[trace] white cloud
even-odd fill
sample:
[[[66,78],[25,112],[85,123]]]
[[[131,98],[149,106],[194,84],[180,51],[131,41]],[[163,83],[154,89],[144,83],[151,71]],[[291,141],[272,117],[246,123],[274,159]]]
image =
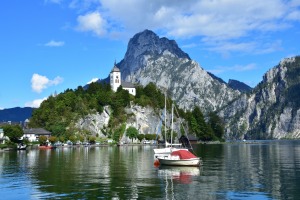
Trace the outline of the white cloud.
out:
[[[42,91],[50,86],[55,85],[57,85],[63,82],[63,79],[60,77],[59,76],[52,80],[50,80],[45,76],[44,76],[37,74],[33,74],[32,78],[31,79],[31,86],[33,91],[39,93],[43,92]]]
[[[264,46],[265,42],[271,43],[274,39],[273,37],[279,31],[287,30],[298,24],[300,20],[300,0],[253,0],[249,1],[231,0],[198,1],[186,0],[159,1],[139,0],[73,0],[69,1],[57,0],[45,0],[49,2],[62,4],[65,3],[70,9],[76,9],[77,13],[80,13],[77,18],[76,31],[89,32],[97,36],[114,38],[127,37],[127,39],[136,33],[148,29],[152,30],[160,35],[176,39],[184,39],[197,37],[199,42],[195,46],[200,46],[209,50],[220,52],[225,55],[229,52],[266,53],[274,51],[274,49]],[[257,41],[260,37],[266,36],[263,40]],[[192,46],[187,45],[186,48],[192,48]],[[275,50],[279,50],[277,46]]]
[[[286,1],[284,0],[253,0],[249,1],[231,0],[197,1],[186,0],[158,1],[138,0],[73,0],[71,4],[73,8],[80,10],[94,9],[94,12],[90,12],[77,18],[78,25],[76,30],[83,31],[88,31],[100,36],[108,36],[112,37],[116,35],[121,36],[125,34],[131,36],[136,33],[145,29],[150,29],[167,36],[182,39],[196,37],[202,38],[199,42],[203,46],[207,46],[209,50],[218,49],[218,52],[225,51],[230,52],[234,51],[259,52],[267,52],[271,50],[264,50],[262,46],[262,41],[258,42],[253,42],[261,35],[270,34],[287,29],[293,26],[295,21],[299,21],[300,14],[299,5],[299,0]],[[252,42],[247,42],[239,41],[245,39]],[[267,39],[272,42],[273,38],[270,37]],[[207,41],[214,41],[213,44]]]
[[[106,20],[102,18],[102,17],[99,12],[95,11],[97,12],[88,13],[85,15],[79,15],[77,19],[78,25],[76,29],[79,31],[86,32],[92,32],[96,35],[98,36],[102,36],[106,34]]]
[[[64,46],[65,42],[61,41],[56,41],[53,40],[49,41],[49,42],[45,44],[45,46],[52,47],[59,47]]]
[[[97,82],[99,79],[98,78],[94,78],[87,83],[88,84],[92,84],[90,83]]]
[[[110,22],[119,23],[121,27],[125,27],[129,29],[142,30],[146,28],[163,29],[169,35],[180,38],[183,37],[200,36],[226,39],[240,37],[248,34],[249,31],[257,30],[258,31],[266,31],[280,28],[283,24],[282,20],[289,13],[297,8],[286,3],[282,0],[267,0],[263,1],[259,0],[245,1],[236,0],[196,1],[181,1],[177,0],[171,1],[157,1],[149,3],[149,0],[133,0],[129,1],[111,0],[101,0],[102,9]]]
[[[36,108],[40,107],[41,103],[45,100],[47,100],[47,98],[42,98],[44,99],[37,99],[30,102],[26,102],[25,105],[25,107],[31,107]]]

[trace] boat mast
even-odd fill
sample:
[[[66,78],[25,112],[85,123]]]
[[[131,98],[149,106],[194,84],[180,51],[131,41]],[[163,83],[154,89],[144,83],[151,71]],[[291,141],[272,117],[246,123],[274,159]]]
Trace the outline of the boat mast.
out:
[[[171,118],[172,116],[171,125],[171,145],[172,147],[172,143],[173,131],[173,115],[174,109],[174,105],[172,102],[172,113]]]
[[[165,109],[164,107],[165,111],[165,120],[164,118],[165,122],[165,147],[167,147],[167,139],[166,135],[167,137],[166,132],[167,127],[166,124],[166,90],[165,92]]]

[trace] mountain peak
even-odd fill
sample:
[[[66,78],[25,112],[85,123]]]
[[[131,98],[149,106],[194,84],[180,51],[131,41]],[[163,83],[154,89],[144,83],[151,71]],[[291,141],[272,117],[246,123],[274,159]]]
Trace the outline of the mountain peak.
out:
[[[130,40],[128,44],[128,48],[125,57],[128,55],[129,56],[134,50],[134,56],[136,57],[140,55],[142,55],[146,53],[153,53],[157,55],[161,54],[166,50],[175,55],[179,58],[185,58],[190,59],[189,55],[182,51],[178,46],[175,40],[170,40],[164,37],[161,38],[152,31],[147,29],[143,31],[134,35]]]
[[[216,81],[216,77],[208,74],[205,70],[200,67],[198,63],[190,59],[189,55],[182,51],[174,40],[170,40],[164,37],[161,38],[153,32],[149,30],[144,30],[144,31],[136,34],[130,39],[124,59],[119,63],[117,65],[122,74],[122,80],[133,83],[145,86],[151,82],[155,84],[159,88],[167,89],[173,100],[177,102],[180,108],[185,108],[190,109],[196,105],[206,110],[205,112],[211,111],[223,106],[229,101],[237,97],[240,93],[239,91],[230,89],[225,82],[220,80]]]

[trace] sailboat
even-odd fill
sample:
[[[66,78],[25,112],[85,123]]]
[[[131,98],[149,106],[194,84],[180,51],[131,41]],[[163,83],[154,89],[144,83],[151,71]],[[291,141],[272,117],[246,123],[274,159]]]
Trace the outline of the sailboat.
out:
[[[180,149],[183,150],[188,151],[188,149],[186,148],[182,148],[182,144],[181,143],[175,144],[173,144],[172,139],[173,134],[171,133],[171,143],[168,143],[166,139],[167,139],[166,132],[166,127],[165,129],[165,148],[155,148],[154,150],[155,158],[171,154],[171,153]],[[166,92],[165,94],[165,103],[164,114],[165,126],[166,124]],[[173,116],[174,104],[172,104],[172,123],[171,132],[174,132],[173,131]]]
[[[159,160],[157,161],[160,163],[155,162],[155,165],[159,164],[160,165],[181,166],[200,166],[200,164],[202,164],[201,158],[197,156],[190,152],[188,148],[177,148],[172,145],[173,129],[173,120],[174,104],[172,104],[172,111],[171,138],[171,142],[169,145],[166,141],[165,146],[166,144],[165,148],[159,149],[154,149],[155,154],[154,158]],[[165,114],[166,112],[166,97],[165,99]],[[165,140],[166,138],[166,130],[165,132]],[[183,140],[187,140],[187,138],[183,138]]]
[[[192,153],[190,151],[182,150],[175,150],[177,151],[173,151],[171,154],[163,156],[157,157],[158,160],[160,165],[177,166],[200,166],[202,163],[201,158],[196,156]]]

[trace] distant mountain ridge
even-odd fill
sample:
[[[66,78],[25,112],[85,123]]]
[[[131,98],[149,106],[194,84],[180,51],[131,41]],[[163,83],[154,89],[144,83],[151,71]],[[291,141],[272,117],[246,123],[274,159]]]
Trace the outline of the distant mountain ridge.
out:
[[[233,89],[238,90],[243,93],[244,92],[249,92],[253,89],[251,87],[244,83],[237,80],[229,79],[228,84],[229,87]]]
[[[25,120],[30,118],[34,109],[35,108],[27,107],[22,108],[20,107],[14,107],[16,108],[11,108],[0,110],[0,122],[9,122],[7,121],[16,122],[24,122]]]
[[[241,93],[248,92],[252,90],[252,88],[246,84],[237,80],[229,79],[228,83],[227,83],[222,79],[209,72],[207,72],[211,77],[215,79],[221,83],[226,84],[231,88],[235,90],[237,90],[241,92]]]

